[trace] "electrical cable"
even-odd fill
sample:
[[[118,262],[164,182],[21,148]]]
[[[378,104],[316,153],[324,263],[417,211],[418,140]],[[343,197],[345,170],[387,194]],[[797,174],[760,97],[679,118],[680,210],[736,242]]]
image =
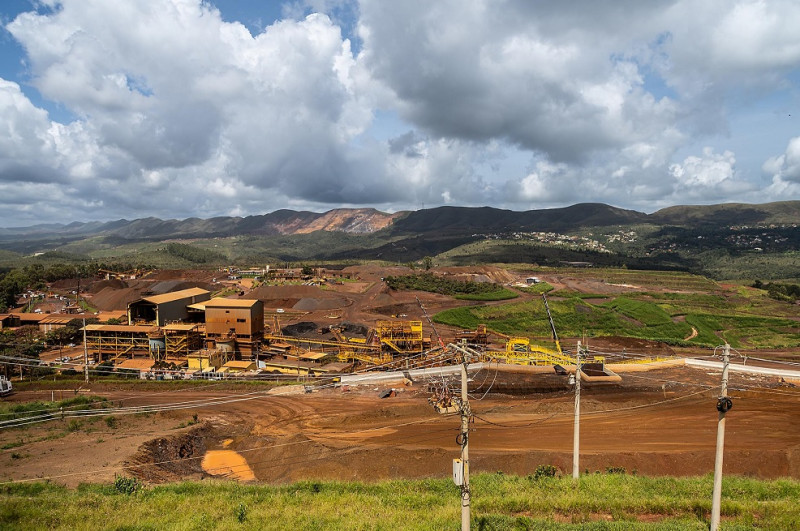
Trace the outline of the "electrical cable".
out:
[[[560,413],[554,413],[542,419],[525,424],[521,425],[507,425],[494,422],[484,418],[478,415],[473,413],[474,417],[488,424],[504,428],[525,428],[541,424],[555,417],[560,415]]]
[[[266,393],[267,391],[260,390],[249,393],[230,395],[218,398],[174,403],[165,405],[141,406],[133,406],[129,408],[111,408],[65,411],[60,408],[52,408],[48,414],[36,416],[27,416],[20,419],[14,419],[7,421],[0,421],[0,429],[17,427],[63,418],[67,416],[74,417],[80,416],[85,417],[108,415],[119,415],[145,413],[155,413],[163,411],[220,405],[246,400],[251,400],[259,397],[226,399],[232,397],[239,397],[262,393]],[[332,383],[316,387],[323,388],[336,385]],[[356,374],[362,371],[357,371]]]
[[[495,369],[494,378],[488,389],[486,391],[481,397],[480,399],[477,399],[477,401],[481,401],[486,398],[486,397],[493,387],[497,379],[497,377],[499,373],[499,366],[496,366]],[[480,388],[479,386],[478,391]],[[488,379],[488,374],[487,377]],[[485,379],[484,382],[485,384]]]
[[[119,415],[145,413],[153,413],[183,409],[189,409],[197,407],[209,407],[273,396],[281,396],[289,393],[266,394],[272,389],[267,389],[218,397],[156,405],[131,406],[124,408],[108,408],[76,410],[65,410],[62,415],[61,409],[55,410],[43,415],[0,421],[0,429],[25,425],[52,420],[62,417],[89,417],[107,415]],[[335,382],[319,387],[324,388],[334,386]],[[27,422],[31,419],[39,419]]]
[[[692,393],[652,403],[611,409],[604,410],[582,411],[580,415],[589,415],[613,413],[640,409],[648,407],[652,407],[663,404],[673,402],[711,391],[708,389],[702,389],[702,390]]]

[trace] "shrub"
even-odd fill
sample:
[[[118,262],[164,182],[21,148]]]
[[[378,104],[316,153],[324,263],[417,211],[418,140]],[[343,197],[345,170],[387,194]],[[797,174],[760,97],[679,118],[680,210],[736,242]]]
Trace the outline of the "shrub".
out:
[[[555,477],[558,473],[558,468],[553,465],[549,465],[539,464],[535,470],[532,476],[534,480],[538,480],[542,478],[550,478]]]
[[[241,503],[237,506],[236,510],[236,514],[237,520],[241,523],[245,522],[247,518],[247,508],[245,504]]]
[[[137,478],[120,476],[115,476],[114,484],[113,485],[115,490],[120,493],[130,495],[134,494],[143,487]]]
[[[389,276],[385,278],[385,282],[391,289],[398,290],[415,290],[431,292],[447,295],[475,295],[501,292],[504,288],[500,285],[495,283],[483,283],[468,281],[461,281],[438,276],[431,273],[423,273],[421,274],[399,276]]]

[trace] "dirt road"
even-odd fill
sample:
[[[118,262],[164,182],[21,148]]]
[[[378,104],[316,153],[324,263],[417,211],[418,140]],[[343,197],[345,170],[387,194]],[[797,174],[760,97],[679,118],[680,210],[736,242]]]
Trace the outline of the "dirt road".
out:
[[[188,409],[145,415],[117,416],[114,422],[82,420],[78,427],[61,420],[20,430],[0,430],[0,445],[11,446],[0,453],[2,481],[43,477],[71,485],[89,481],[112,481],[115,473],[133,473],[153,483],[231,472],[230,466],[204,472],[200,465],[205,452],[224,449],[238,452],[258,480],[273,483],[315,478],[373,480],[385,478],[447,476],[460,449],[455,441],[459,425],[458,417],[435,414],[427,402],[428,392],[419,386],[400,389],[395,397],[380,400],[381,386],[355,388],[327,388],[311,394],[281,395],[284,391],[200,390],[159,394],[97,388],[92,391],[121,406],[186,403]],[[615,467],[650,475],[699,475],[713,471],[717,416],[715,407],[717,374],[683,368],[626,376],[620,386],[584,386],[581,433],[581,469],[592,471]],[[570,474],[572,457],[572,393],[564,381],[536,381],[537,375],[510,375],[485,371],[472,376],[474,422],[471,443],[472,470],[529,474],[540,464],[553,464]],[[728,416],[724,473],[767,478],[800,476],[800,417],[795,412],[800,390],[761,378],[733,374],[730,385],[735,406]],[[226,403],[192,407],[192,401],[224,398]],[[490,393],[479,400],[490,387],[507,394]]]

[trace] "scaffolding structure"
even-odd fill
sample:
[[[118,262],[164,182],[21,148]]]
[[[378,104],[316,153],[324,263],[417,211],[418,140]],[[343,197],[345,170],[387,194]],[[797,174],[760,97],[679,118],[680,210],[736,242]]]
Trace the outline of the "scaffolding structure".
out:
[[[149,336],[159,329],[149,326],[98,325],[96,323],[85,326],[87,350],[96,354],[99,362],[108,359],[132,358],[136,356],[147,356],[155,359],[159,358],[151,350],[151,341]]]
[[[191,353],[201,349],[203,345],[203,335],[200,324],[172,324],[162,327],[164,334],[166,355],[172,357],[186,357]]]
[[[175,324],[167,325],[161,329],[149,326],[106,325],[92,324],[86,326],[87,351],[97,355],[98,360],[131,358],[136,357],[149,357],[156,361],[164,361],[168,358],[186,358],[190,353],[202,348],[202,334],[197,324]]]
[[[425,347],[424,342],[422,321],[391,321],[385,320],[376,322],[376,331],[382,350],[405,355],[422,353]]]

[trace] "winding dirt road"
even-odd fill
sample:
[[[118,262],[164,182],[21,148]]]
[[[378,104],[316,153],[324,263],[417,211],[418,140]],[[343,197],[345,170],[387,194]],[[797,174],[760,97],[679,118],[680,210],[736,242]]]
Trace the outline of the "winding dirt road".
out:
[[[402,388],[394,398],[378,399],[382,386],[329,388],[311,394],[280,395],[287,390],[276,389],[269,394],[247,390],[195,390],[166,394],[97,388],[92,391],[122,405],[165,404],[229,397],[240,401],[148,415],[119,416],[113,428],[102,419],[86,421],[72,431],[65,420],[18,430],[0,430],[0,446],[21,443],[0,453],[2,481],[52,477],[54,481],[71,485],[87,481],[112,481],[115,473],[131,473],[125,466],[135,464],[134,473],[151,482],[203,477],[209,472],[230,475],[229,467],[203,472],[199,464],[207,451],[235,450],[258,480],[273,483],[315,478],[373,480],[385,478],[447,476],[459,449],[455,441],[459,426],[458,417],[437,415],[427,403],[428,393],[420,387]],[[715,407],[718,372],[678,368],[626,376],[621,385],[584,387],[581,432],[581,468],[593,471],[615,466],[650,475],[699,475],[713,471],[717,416]],[[534,376],[484,372],[472,376],[474,422],[470,450],[473,470],[529,474],[540,464],[553,464],[569,474],[572,460],[572,395],[565,381],[546,392],[533,392],[537,385]],[[725,473],[770,478],[800,475],[800,417],[795,412],[800,390],[763,378],[734,374],[729,385],[735,402],[727,423]],[[491,386],[514,394],[497,395],[491,392],[478,401]],[[199,422],[191,426],[195,413]]]

